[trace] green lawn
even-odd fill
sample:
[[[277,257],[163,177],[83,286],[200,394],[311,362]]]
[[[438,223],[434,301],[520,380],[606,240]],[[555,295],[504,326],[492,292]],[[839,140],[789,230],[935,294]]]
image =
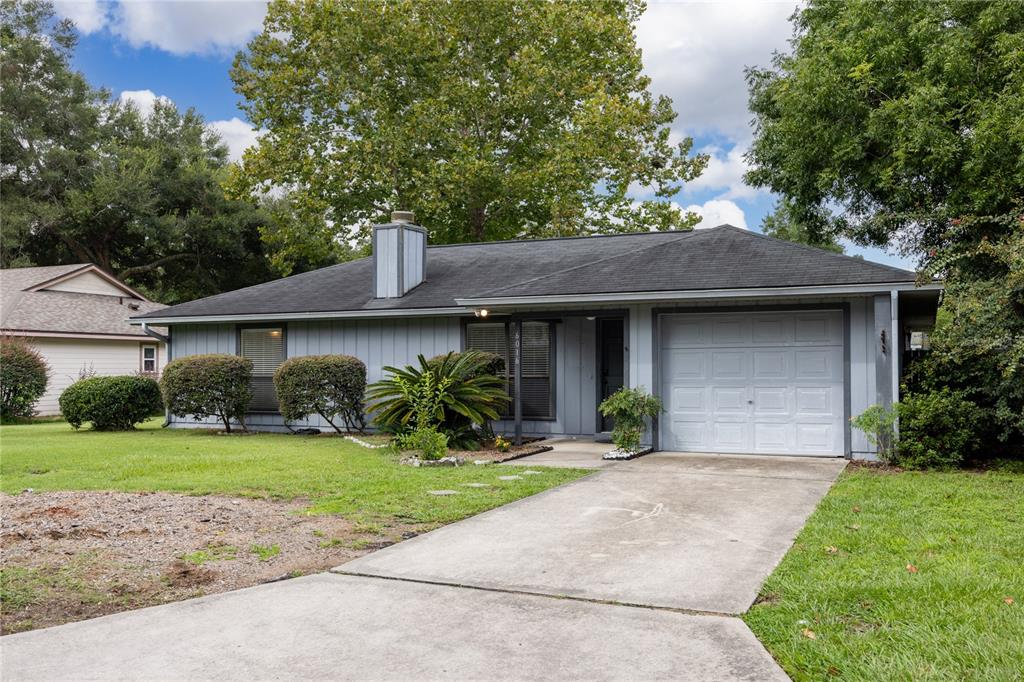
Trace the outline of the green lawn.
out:
[[[1009,473],[887,473],[860,468],[843,475],[812,516],[789,553],[763,587],[760,602],[743,618],[794,680],[1020,680],[1024,674],[1024,475]]]
[[[518,473],[504,467],[471,465],[457,468],[413,468],[397,464],[397,456],[386,450],[372,450],[339,438],[274,434],[230,436],[180,429],[161,429],[154,419],[135,432],[111,433],[72,430],[65,422],[51,422],[0,426],[0,487],[4,492],[68,490],[161,491],[195,494],[240,495],[281,499],[310,498],[311,512],[339,513],[356,520],[395,518],[408,522],[445,523],[463,518],[586,475],[586,470],[538,469],[543,473],[512,481],[497,480],[499,475]],[[460,494],[443,497],[429,494],[428,490],[455,489]],[[471,481],[491,484],[489,488],[461,486]]]

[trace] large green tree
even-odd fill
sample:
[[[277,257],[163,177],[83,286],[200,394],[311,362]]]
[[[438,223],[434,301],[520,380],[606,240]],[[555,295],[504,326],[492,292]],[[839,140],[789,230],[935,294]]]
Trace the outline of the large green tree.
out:
[[[790,201],[782,197],[776,204],[771,212],[762,219],[761,229],[763,233],[769,236],[793,242],[809,245],[836,253],[843,253],[844,249],[831,235],[815,229],[815,225],[820,224],[821,217],[816,215],[810,224],[797,213]]]
[[[72,23],[56,19],[51,5],[46,2],[5,0],[0,5],[0,40],[2,79],[0,83],[0,223],[3,267],[90,262],[166,303],[176,302],[260,282],[273,277],[260,235],[278,223],[274,213],[252,202],[227,199],[222,186],[229,172],[228,150],[194,110],[181,112],[170,102],[158,101],[148,116],[94,88],[69,63],[77,39]]]
[[[865,244],[900,246],[906,253],[923,258],[964,238],[972,242],[1005,234],[1005,224],[997,220],[976,223],[970,234],[949,230],[951,220],[974,216],[997,216],[1012,213],[1024,186],[1024,2],[962,2],[955,0],[813,0],[794,15],[793,51],[777,54],[769,68],[748,70],[751,109],[755,116],[756,136],[748,157],[753,167],[746,176],[749,183],[781,193],[804,226],[822,236],[843,235]]]
[[[676,118],[669,99],[651,95],[632,27],[644,6],[635,0],[604,0],[586,3],[515,0],[499,3],[470,1],[276,0],[270,4],[262,31],[237,58],[232,74],[249,120],[266,131],[257,149],[247,154],[235,187],[243,194],[287,187],[310,220],[297,223],[291,240],[326,243],[325,235],[356,237],[394,208],[413,209],[435,242],[460,242],[599,231],[686,228],[697,219],[674,208],[667,199],[704,169],[706,157],[689,155],[693,140],[672,144],[668,125]],[[628,193],[637,187],[647,188],[657,199],[635,203]]]

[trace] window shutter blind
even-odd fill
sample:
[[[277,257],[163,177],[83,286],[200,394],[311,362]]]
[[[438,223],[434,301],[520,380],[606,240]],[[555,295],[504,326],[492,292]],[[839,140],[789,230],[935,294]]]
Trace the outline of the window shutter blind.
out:
[[[524,417],[552,417],[551,400],[551,325],[547,322],[528,322],[523,322],[522,341],[522,385],[521,398]]]
[[[273,374],[285,359],[284,334],[282,328],[252,328],[240,330],[241,355],[253,362],[253,377],[251,383],[253,398],[250,408],[257,411],[277,411],[278,403],[272,379]]]
[[[552,336],[550,322],[525,321],[523,325],[522,342],[522,378],[523,386],[521,395],[524,418],[553,418],[552,397],[551,346]],[[509,395],[514,398],[514,377],[512,364],[510,332],[509,326],[502,322],[494,323],[471,323],[467,325],[466,348],[494,353],[504,358]],[[507,408],[510,412],[514,409],[511,402]]]

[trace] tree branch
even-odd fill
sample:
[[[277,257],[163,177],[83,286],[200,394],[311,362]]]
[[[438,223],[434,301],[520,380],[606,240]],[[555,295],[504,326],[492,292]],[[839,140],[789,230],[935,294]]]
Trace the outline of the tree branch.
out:
[[[129,277],[148,272],[170,262],[191,256],[193,254],[185,253],[179,253],[164,257],[145,265],[131,267],[119,272],[116,276],[123,281]]]

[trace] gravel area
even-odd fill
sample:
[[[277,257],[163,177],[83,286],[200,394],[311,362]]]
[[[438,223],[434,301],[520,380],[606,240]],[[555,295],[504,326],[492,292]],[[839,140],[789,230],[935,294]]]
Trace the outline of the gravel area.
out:
[[[329,568],[429,529],[421,525],[360,526],[337,516],[304,514],[308,501],[283,502],[214,496],[193,496],[159,493],[73,492],[24,493],[13,496],[0,494],[0,561],[3,608],[0,612],[0,630],[3,634],[90,618],[114,612],[245,587]]]

